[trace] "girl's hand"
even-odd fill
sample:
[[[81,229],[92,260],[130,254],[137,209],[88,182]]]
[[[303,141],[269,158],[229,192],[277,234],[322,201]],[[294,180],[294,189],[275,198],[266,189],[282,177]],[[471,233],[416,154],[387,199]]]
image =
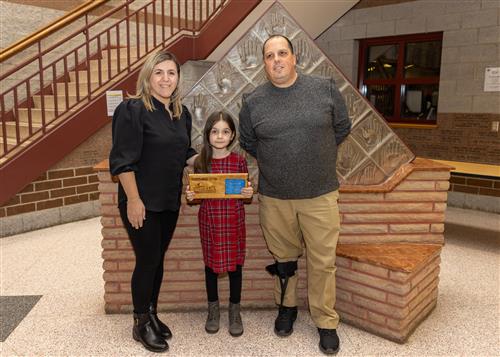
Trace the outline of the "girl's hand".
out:
[[[140,197],[135,197],[137,198],[128,199],[127,204],[127,217],[131,225],[136,229],[142,228],[143,222],[146,218],[146,212],[145,207]]]
[[[250,181],[248,181],[248,186],[241,189],[241,195],[245,198],[251,198],[253,195],[254,191]]]
[[[190,191],[190,186],[188,185],[186,189],[186,198],[189,202],[190,201],[194,200],[195,196],[195,192],[194,191]]]

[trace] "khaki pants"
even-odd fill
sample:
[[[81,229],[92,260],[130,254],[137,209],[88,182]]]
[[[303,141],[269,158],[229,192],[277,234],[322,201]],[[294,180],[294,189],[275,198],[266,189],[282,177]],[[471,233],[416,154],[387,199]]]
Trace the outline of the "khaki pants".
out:
[[[339,317],[334,309],[335,301],[335,267],[336,249],[340,227],[340,220],[337,202],[338,198],[338,190],[310,199],[282,200],[260,195],[260,222],[268,248],[277,262],[296,261],[303,253],[302,238],[305,244],[307,260],[308,299],[311,316],[317,327],[332,329],[337,328]],[[284,299],[284,306],[292,307],[297,305],[297,274],[289,279]],[[276,277],[274,293],[276,303],[279,304],[281,299],[281,290],[278,277]]]

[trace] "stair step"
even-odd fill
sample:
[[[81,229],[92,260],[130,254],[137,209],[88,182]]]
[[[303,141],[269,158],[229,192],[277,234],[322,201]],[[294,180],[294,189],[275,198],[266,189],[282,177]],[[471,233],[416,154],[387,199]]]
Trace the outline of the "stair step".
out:
[[[55,109],[54,97],[53,95],[44,95],[44,107],[47,109]],[[58,111],[60,111],[66,110],[66,99],[64,95],[57,95]],[[41,96],[39,95],[32,96],[35,108],[41,108]],[[76,95],[69,95],[68,98],[69,106],[71,106],[77,102],[77,98]]]
[[[89,62],[91,71],[96,71],[99,69],[97,68],[102,68],[103,70],[107,70],[108,68],[108,60],[106,57],[105,59],[97,60],[90,60]],[[116,60],[110,60],[109,66],[110,65],[112,70],[116,70],[118,68],[118,64]],[[123,68],[126,66],[126,62],[121,62],[119,66]],[[99,62],[100,62],[100,66],[99,67]]]
[[[31,108],[32,122],[33,123],[38,123],[38,124],[42,123],[42,113],[41,109],[35,108]],[[20,108],[18,109],[19,117],[19,121],[22,122],[28,122],[28,118],[29,112],[27,108]],[[46,124],[53,120],[55,117],[55,111],[52,109],[45,109],[45,122]]]
[[[76,82],[69,82],[67,83],[68,89],[68,95],[77,97],[76,96],[77,91]],[[88,88],[87,83],[79,82],[79,90],[80,98],[85,97],[88,93]],[[58,96],[64,96],[66,92],[65,83],[56,83],[57,91]],[[91,90],[95,90],[99,87],[99,83],[91,83]]]
[[[14,138],[7,138],[7,147],[10,149],[16,146],[17,144],[17,140]],[[0,138],[0,146],[3,148],[4,139],[1,135]]]
[[[14,139],[10,138],[7,138],[7,149],[10,150],[18,146],[17,141],[14,137]],[[4,140],[2,136],[0,134],[0,155],[4,155],[5,154],[4,147]],[[29,140],[27,140],[20,144],[21,147],[26,147],[32,142]],[[3,157],[0,161],[0,163],[2,163],[6,161]]]
[[[126,58],[127,56],[127,48],[125,47],[118,48],[120,49],[114,48],[109,50],[102,50],[101,52],[102,58],[106,58],[110,55],[111,59],[116,58],[117,58],[118,51],[120,54],[120,58]],[[133,58],[137,58],[137,47],[130,47],[130,57]],[[145,48],[140,46],[139,50],[140,52],[140,56],[142,56],[147,53],[146,52]]]
[[[88,78],[87,76],[88,74],[86,70],[79,70],[78,73],[79,83],[86,83],[88,82]],[[90,76],[91,82],[99,83],[99,75],[98,70],[91,70],[90,72]],[[104,67],[101,73],[101,81],[103,82],[109,79],[108,69]],[[76,84],[76,71],[71,71],[70,73],[69,71],[70,80],[71,82],[75,82]],[[113,76],[118,73],[117,69],[112,68],[111,73]]]
[[[118,57],[118,53],[117,49],[112,49],[109,54],[107,50],[101,51],[102,59],[107,61],[108,57],[112,60],[116,61]],[[127,53],[126,49],[122,48],[120,51],[120,64],[126,64],[127,62]],[[131,61],[135,60],[138,58],[136,50],[131,50],[130,53],[130,57]],[[143,56],[147,53],[145,51],[141,51],[139,56]]]
[[[16,132],[16,122],[6,122],[5,124],[7,136],[10,139],[16,140],[17,135]],[[29,136],[29,124],[26,122],[19,122],[18,124],[19,128],[19,132],[21,140],[22,140]],[[32,123],[32,133],[34,133],[42,127],[41,124],[37,123]],[[1,122],[0,125],[0,133],[3,133],[3,126]]]

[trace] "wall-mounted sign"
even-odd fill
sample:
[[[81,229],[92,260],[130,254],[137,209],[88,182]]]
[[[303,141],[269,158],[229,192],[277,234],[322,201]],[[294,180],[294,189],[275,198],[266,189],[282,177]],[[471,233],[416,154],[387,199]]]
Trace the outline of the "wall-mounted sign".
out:
[[[113,116],[113,114],[116,108],[123,100],[123,91],[121,90],[109,90],[111,91],[106,91],[106,95],[107,113],[108,116]]]
[[[500,91],[500,67],[486,67],[485,72],[484,87],[484,91],[487,92]]]

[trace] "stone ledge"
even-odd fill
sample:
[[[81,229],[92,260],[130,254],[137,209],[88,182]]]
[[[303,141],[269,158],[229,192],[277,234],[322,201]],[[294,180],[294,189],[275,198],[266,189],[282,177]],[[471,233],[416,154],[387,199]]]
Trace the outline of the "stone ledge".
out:
[[[433,244],[395,244],[384,243],[380,244],[339,244],[337,247],[337,256],[344,257],[356,261],[386,268],[393,271],[398,271],[407,273],[411,273],[420,269],[420,267],[434,257],[440,254],[441,245]]]

